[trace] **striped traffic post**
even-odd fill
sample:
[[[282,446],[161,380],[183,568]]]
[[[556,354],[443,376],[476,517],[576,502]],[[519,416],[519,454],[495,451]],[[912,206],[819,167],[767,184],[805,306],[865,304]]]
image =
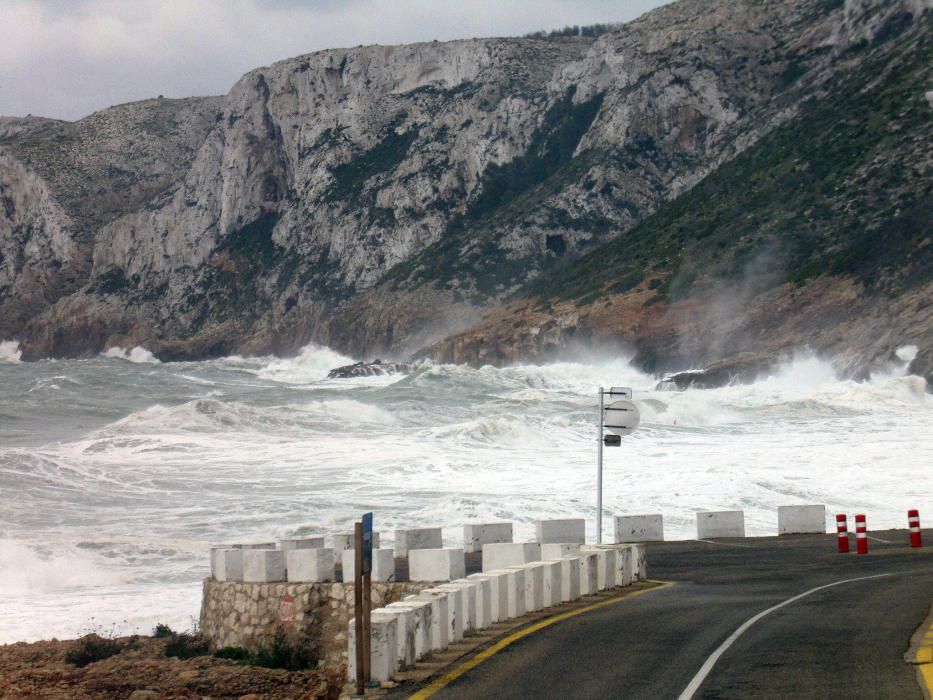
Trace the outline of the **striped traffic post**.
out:
[[[918,548],[922,546],[920,525],[919,518],[919,513],[917,509],[910,509],[908,512],[909,527],[910,535],[910,543],[912,548]]]
[[[855,514],[856,528],[856,548],[857,554],[868,554],[868,545],[866,519],[865,514]]]
[[[837,514],[836,518],[837,526],[838,553],[849,553],[850,549],[847,526],[847,516],[844,514]]]

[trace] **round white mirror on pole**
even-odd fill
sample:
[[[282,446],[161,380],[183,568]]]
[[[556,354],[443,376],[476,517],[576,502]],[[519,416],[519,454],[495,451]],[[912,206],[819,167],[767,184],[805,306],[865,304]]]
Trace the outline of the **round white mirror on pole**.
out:
[[[640,414],[636,405],[631,400],[623,399],[612,403],[605,407],[604,412],[604,426],[606,430],[617,435],[628,435],[634,432],[638,428],[640,421]]]

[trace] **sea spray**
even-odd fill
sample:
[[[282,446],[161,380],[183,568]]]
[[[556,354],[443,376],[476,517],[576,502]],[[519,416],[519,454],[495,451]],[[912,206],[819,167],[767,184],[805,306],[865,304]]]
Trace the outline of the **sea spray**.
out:
[[[694,537],[695,510],[743,508],[749,534],[774,534],[777,505],[824,502],[830,512],[868,511],[874,527],[901,527],[905,508],[933,509],[929,486],[918,490],[916,476],[933,461],[933,398],[922,390],[923,379],[904,375],[904,364],[865,382],[838,379],[830,363],[807,354],[789,361],[755,384],[683,392],[655,391],[657,380],[622,359],[501,368],[425,364],[406,376],[327,380],[327,370],[353,360],[313,345],[292,359],[240,357],[178,364],[124,361],[133,351],[81,361],[0,365],[0,532],[16,553],[19,570],[0,596],[0,641],[81,633],[92,614],[102,624],[118,623],[127,633],[155,618],[186,623],[196,612],[210,544],[343,531],[366,510],[372,510],[387,547],[396,526],[444,526],[447,544],[458,544],[464,521],[514,520],[516,539],[529,539],[539,518],[585,517],[594,540],[596,390],[598,386],[630,385],[642,414],[642,428],[604,455],[607,514],[664,512],[668,538]],[[77,575],[58,577],[53,591],[42,586],[70,561]],[[43,592],[32,598],[21,593],[25,586]]]

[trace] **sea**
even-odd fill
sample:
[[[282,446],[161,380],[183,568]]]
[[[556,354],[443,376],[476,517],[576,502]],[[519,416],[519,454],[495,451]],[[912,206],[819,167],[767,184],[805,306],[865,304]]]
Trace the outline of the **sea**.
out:
[[[463,523],[513,520],[516,540],[532,539],[537,519],[585,517],[590,540],[595,539],[598,387],[630,386],[642,419],[638,430],[604,452],[604,536],[611,542],[613,514],[663,513],[667,539],[695,538],[696,511],[743,509],[748,535],[775,535],[778,505],[826,504],[828,520],[838,513],[865,513],[870,529],[906,527],[906,510],[918,507],[922,519],[933,519],[933,399],[922,378],[905,374],[916,347],[901,348],[898,359],[863,383],[838,378],[829,362],[804,352],[754,384],[682,391],[660,390],[657,377],[640,372],[623,356],[590,355],[552,364],[500,368],[423,364],[410,374],[353,379],[327,379],[328,370],[354,361],[324,347],[308,346],[295,358],[235,357],[197,362],[161,363],[143,348],[113,348],[94,359],[21,363],[16,342],[0,343],[0,642],[75,637],[91,631],[113,634],[149,633],[157,622],[181,631],[195,627],[211,545],[348,531],[363,512],[371,511],[385,547],[398,526],[443,526],[446,546],[461,544]]]

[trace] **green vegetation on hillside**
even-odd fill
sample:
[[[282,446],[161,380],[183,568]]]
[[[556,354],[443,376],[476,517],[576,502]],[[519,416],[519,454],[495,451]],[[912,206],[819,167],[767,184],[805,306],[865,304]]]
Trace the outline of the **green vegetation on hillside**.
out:
[[[739,284],[755,292],[789,280],[800,284],[819,274],[852,274],[875,291],[892,292],[929,280],[933,274],[928,240],[933,219],[933,180],[930,176],[930,145],[933,141],[933,109],[925,98],[933,57],[929,17],[913,38],[882,50],[863,44],[852,50],[877,52],[836,82],[825,96],[804,103],[800,114],[712,173],[687,193],[668,203],[629,232],[532,286],[532,293],[545,297],[592,301],[607,285],[612,292],[626,291],[652,273],[660,273],[666,281],[656,281],[657,300],[681,298],[710,284]]]

